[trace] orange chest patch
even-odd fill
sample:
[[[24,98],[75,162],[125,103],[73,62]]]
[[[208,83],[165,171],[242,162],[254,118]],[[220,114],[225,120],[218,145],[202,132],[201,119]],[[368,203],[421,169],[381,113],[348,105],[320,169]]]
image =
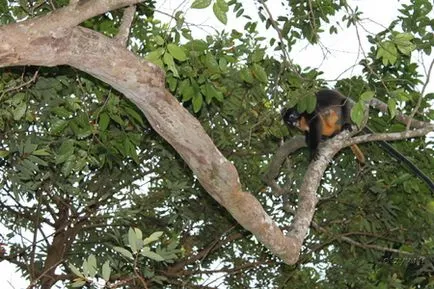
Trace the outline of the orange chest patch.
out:
[[[339,120],[339,116],[336,112],[335,110],[331,109],[326,111],[319,115],[322,127],[322,135],[325,136],[331,136],[341,131],[342,126],[341,125]]]

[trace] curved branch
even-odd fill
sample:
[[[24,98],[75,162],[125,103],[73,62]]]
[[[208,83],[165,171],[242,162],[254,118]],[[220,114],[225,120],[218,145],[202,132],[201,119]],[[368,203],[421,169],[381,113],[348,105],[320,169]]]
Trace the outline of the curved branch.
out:
[[[128,43],[128,39],[130,31],[131,26],[134,19],[135,14],[136,10],[136,7],[137,6],[133,5],[129,7],[124,9],[123,14],[122,21],[119,29],[119,33],[117,34],[115,38],[122,45],[126,47]]]
[[[278,176],[280,172],[280,169],[287,157],[294,152],[299,149],[306,146],[305,137],[300,135],[301,136],[296,136],[288,140],[279,147],[275,154],[272,158],[269,166],[267,171],[263,177],[263,181],[276,191],[281,196],[285,191],[276,184],[275,180]]]
[[[411,118],[402,113],[398,112],[397,111],[395,118],[395,119],[401,123],[406,124],[410,123],[410,128],[422,128],[430,124],[427,122],[419,121]],[[382,112],[386,114],[388,114],[388,108],[387,104],[378,99],[374,98],[370,101],[370,106],[381,111]]]
[[[346,140],[342,143],[342,148],[350,145],[355,144],[374,141],[390,141],[401,140],[406,138],[419,137],[426,135],[434,130],[434,125],[425,125],[421,128],[413,130],[408,130],[400,132],[388,133],[368,134],[354,137],[350,139]]]
[[[237,171],[232,163],[227,160],[216,147],[199,122],[165,88],[164,75],[158,67],[136,56],[116,41],[94,31],[80,27],[68,29],[54,28],[55,34],[44,26],[39,30],[35,30],[35,26],[40,27],[42,19],[48,23],[62,15],[67,26],[80,21],[69,19],[75,15],[66,15],[60,9],[54,13],[37,19],[23,22],[18,25],[0,26],[0,67],[23,65],[54,66],[61,65],[69,65],[88,73],[110,85],[122,93],[141,109],[151,125],[165,140],[169,142],[185,161],[208,193],[218,202],[225,207],[238,223],[255,235],[257,239],[285,262],[293,265],[298,259],[301,246],[305,235],[296,233],[285,236],[254,196],[242,190]],[[124,4],[138,1],[104,1],[108,3],[119,2]],[[90,2],[102,4],[103,0]],[[87,4],[79,2],[76,7]]]

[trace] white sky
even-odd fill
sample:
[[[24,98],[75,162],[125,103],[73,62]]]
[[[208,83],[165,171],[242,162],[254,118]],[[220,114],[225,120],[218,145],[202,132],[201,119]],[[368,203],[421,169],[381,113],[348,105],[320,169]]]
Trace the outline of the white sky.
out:
[[[307,66],[319,68],[325,73],[324,78],[329,80],[351,76],[360,74],[361,67],[350,68],[355,64],[364,56],[360,54],[356,31],[353,27],[347,28],[344,26],[337,35],[330,36],[326,32],[321,38],[321,43],[332,52],[325,59],[320,46],[311,46],[306,43],[301,43],[291,52],[290,57],[302,66]],[[374,34],[384,29],[378,23],[387,26],[392,20],[396,18],[398,8],[404,3],[408,3],[410,1],[386,0],[347,0],[354,9],[357,5],[364,14],[363,18],[370,19],[363,22],[364,28],[368,31]],[[181,9],[186,12],[185,17],[188,23],[208,25],[209,27],[205,27],[196,30],[193,35],[196,37],[202,37],[214,31],[210,27],[214,27],[218,30],[225,28],[214,16],[211,8],[203,10],[188,9],[193,1],[169,0],[158,0],[157,9],[167,13],[172,14],[175,9]],[[26,288],[29,284],[20,278],[20,276],[14,273],[14,267],[5,262],[0,262],[0,269],[1,274],[0,283],[0,288],[5,289],[12,289]],[[228,27],[237,29],[242,32],[245,22],[240,18],[229,17]],[[280,1],[271,0],[268,5],[275,19],[282,11],[280,5]],[[254,1],[249,0],[245,0],[246,3],[244,7],[253,19],[257,19],[256,11],[257,11]],[[367,32],[360,28],[360,34],[364,50],[369,51],[369,45],[366,40]],[[434,79],[433,78],[427,88],[426,92],[434,92]],[[277,38],[276,32],[270,28],[267,32],[264,28],[264,32],[273,37]],[[168,21],[162,14],[156,14],[158,18]],[[427,66],[432,58],[425,58]],[[340,19],[343,14],[339,14],[336,19]],[[347,71],[344,75],[339,76],[343,71]],[[269,4],[274,1],[275,5]],[[336,22],[332,20],[331,23]]]
[[[356,75],[360,75],[361,70],[361,66],[352,67],[360,61],[363,57],[358,40],[356,31],[354,27],[347,28],[345,24],[340,28],[338,28],[338,33],[330,36],[327,32],[321,35],[321,44],[331,52],[324,57],[324,50],[318,45],[315,46],[309,45],[307,41],[298,43],[289,55],[295,62],[303,67],[308,66],[318,68],[324,72],[323,77],[327,80],[339,79]],[[363,11],[362,20],[363,28],[359,26],[359,32],[362,43],[363,50],[368,54],[370,45],[365,38],[369,33],[375,34],[383,30],[398,14],[398,10],[404,2],[408,4],[411,1],[387,0],[347,0],[349,4],[353,9],[359,6],[359,11]],[[185,15],[186,22],[205,25],[201,29],[197,28],[192,35],[195,37],[202,37],[208,33],[212,33],[214,28],[220,30],[226,28],[215,17],[212,12],[211,6],[206,9],[189,9],[192,1],[168,0],[159,0],[156,8],[167,13],[171,13],[176,9],[181,9],[186,12]],[[236,19],[233,15],[229,14],[227,30],[235,29],[242,31],[246,21],[241,17]],[[243,6],[245,10],[253,20],[257,20],[257,1],[245,0]],[[268,7],[271,11],[275,19],[282,14],[281,1],[273,0],[268,2]],[[277,33],[270,27],[267,31],[263,25],[262,28],[263,33],[271,37],[277,38]],[[329,22],[332,24],[341,19],[343,14],[339,13]],[[426,92],[434,91],[434,80],[431,80],[427,88]],[[432,57],[426,58],[424,63],[428,66]],[[161,16],[165,21],[169,21],[169,18],[157,13],[157,16]],[[434,12],[432,11],[432,18],[434,18]],[[329,31],[325,27],[324,31]]]

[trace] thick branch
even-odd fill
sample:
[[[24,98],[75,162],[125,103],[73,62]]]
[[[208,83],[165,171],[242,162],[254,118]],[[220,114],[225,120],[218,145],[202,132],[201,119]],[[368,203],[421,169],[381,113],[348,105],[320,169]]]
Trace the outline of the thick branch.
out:
[[[226,159],[215,146],[200,124],[165,88],[164,76],[158,67],[137,57],[114,40],[93,31],[79,27],[68,30],[56,30],[63,33],[42,33],[34,30],[34,21],[30,20],[19,24],[0,27],[0,66],[34,65],[43,66],[69,65],[88,73],[107,83],[125,95],[141,109],[154,129],[173,146],[189,166],[207,192],[231,213],[234,218],[245,228],[250,231],[270,250],[288,264],[294,264],[298,258],[304,235],[286,237],[265,211],[259,202],[249,193],[242,191],[237,172],[233,164]],[[56,20],[59,14],[55,12],[51,16]],[[50,16],[46,16],[45,21],[51,22]]]
[[[288,156],[297,150],[301,148],[306,146],[305,137],[301,136],[296,136],[286,141],[283,145],[281,145],[271,160],[270,164],[267,171],[263,177],[263,181],[267,184],[279,195],[285,194],[285,190],[280,187],[275,180],[278,176],[280,172],[281,167]]]
[[[296,136],[288,140],[280,146],[271,160],[267,173],[263,176],[266,181],[271,180],[276,179],[279,174],[281,167],[288,155],[303,147],[306,147],[305,137],[300,135],[301,136]]]
[[[58,33],[63,34],[65,29],[74,27],[86,20],[98,15],[127,6],[133,5],[142,2],[143,0],[82,0],[78,1],[72,1],[69,5],[56,10],[55,13],[50,14],[27,21],[9,25],[8,26],[14,25],[27,31],[27,26],[31,21],[33,29],[32,29],[35,34],[48,34],[54,37]]]
[[[124,9],[122,21],[121,25],[119,29],[119,32],[116,36],[117,41],[122,45],[125,46],[127,45],[129,35],[132,22],[133,22],[136,9],[136,5],[135,7],[134,5]]]

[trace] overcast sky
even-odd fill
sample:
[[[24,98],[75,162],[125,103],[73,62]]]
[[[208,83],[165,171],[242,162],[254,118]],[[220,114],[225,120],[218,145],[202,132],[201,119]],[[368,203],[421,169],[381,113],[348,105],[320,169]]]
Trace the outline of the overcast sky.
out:
[[[326,32],[321,37],[321,43],[332,53],[325,56],[322,49],[318,46],[312,46],[302,42],[294,48],[290,55],[295,62],[301,65],[319,68],[325,73],[324,78],[328,80],[346,77],[353,75],[359,75],[361,70],[359,66],[353,67],[363,56],[360,51],[356,32],[353,27],[348,28],[344,27],[337,35],[329,36]],[[383,26],[387,26],[397,15],[399,6],[410,1],[386,0],[347,0],[354,9],[357,5],[360,11],[363,11],[363,28],[359,30],[362,42],[362,46],[365,51],[369,51],[369,45],[365,39],[368,33],[376,33],[383,30]],[[187,22],[197,24],[208,25],[194,31],[194,37],[203,37],[208,33],[213,33],[212,26],[218,30],[225,28],[214,16],[211,8],[203,10],[189,9],[192,1],[170,0],[158,0],[157,9],[170,14],[176,9],[180,9],[186,12],[185,17]],[[5,262],[0,262],[0,269],[2,277],[0,279],[0,289],[15,289],[28,287],[28,283],[20,279],[19,275],[14,274],[14,267],[9,265]],[[229,31],[234,28],[242,31],[245,22],[240,18],[229,17],[228,26]],[[257,19],[255,1],[245,0],[244,7],[253,19]],[[273,0],[267,2],[276,4],[267,4],[275,17],[282,14],[280,1]],[[277,38],[276,32],[271,29],[267,30],[263,29],[264,33]],[[434,79],[431,80],[426,92],[434,92]],[[170,20],[162,14],[155,14],[159,19]],[[425,59],[427,67],[431,61],[432,57]],[[343,14],[339,14],[336,19],[340,19]],[[345,74],[341,75],[345,70]]]
[[[357,64],[363,57],[363,52],[360,48],[355,27],[347,28],[345,25],[338,30],[338,34],[330,35],[324,32],[321,36],[321,45],[310,46],[307,41],[298,43],[289,55],[295,62],[303,67],[307,66],[318,68],[324,72],[324,79],[333,80],[360,74],[362,68]],[[387,0],[346,0],[354,10],[357,6],[362,13],[362,27],[358,28],[363,50],[368,53],[370,45],[366,40],[367,34],[375,34],[383,30],[398,14],[398,10],[403,3],[407,3],[411,1]],[[212,13],[211,7],[204,9],[190,9],[191,1],[169,0],[158,1],[157,9],[171,14],[176,9],[182,9],[185,13],[186,22],[204,25],[200,28],[195,28],[193,37],[202,37],[208,33],[212,33],[213,29],[225,29],[224,25],[220,23]],[[229,31],[233,29],[243,30],[245,22],[242,17],[236,19],[234,15],[230,15],[226,29]],[[243,6],[248,14],[254,19],[258,19],[257,12],[257,1],[245,0]],[[283,10],[279,0],[268,1],[268,7],[271,11],[274,18],[281,15]],[[267,30],[261,25],[264,34],[277,38],[277,33],[271,28]],[[343,13],[339,13],[330,21],[331,25],[342,18]],[[434,91],[434,80],[431,80],[426,92]],[[424,59],[428,67],[432,57]],[[157,13],[168,22],[170,19]],[[431,16],[434,18],[434,11]],[[417,54],[414,59],[418,59]],[[331,87],[334,82],[330,82]]]

